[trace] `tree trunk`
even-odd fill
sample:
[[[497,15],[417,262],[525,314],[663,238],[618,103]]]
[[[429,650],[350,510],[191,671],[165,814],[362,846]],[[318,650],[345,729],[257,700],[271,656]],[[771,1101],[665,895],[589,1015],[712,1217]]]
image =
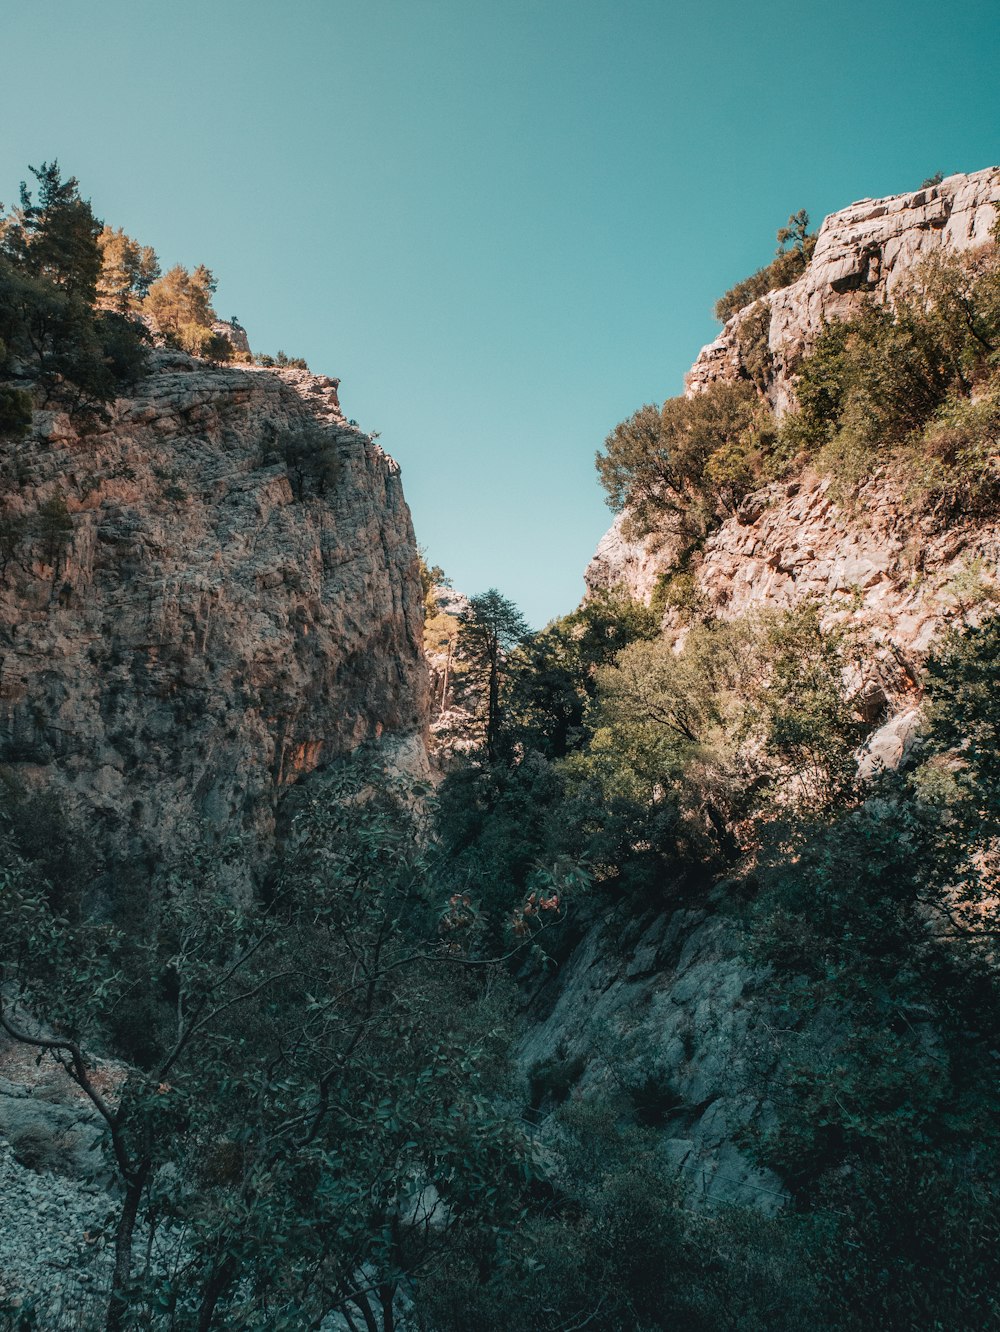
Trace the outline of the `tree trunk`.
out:
[[[495,761],[496,755],[496,742],[499,719],[499,661],[494,657],[490,663],[486,741],[487,758],[491,762]]]
[[[131,1274],[134,1231],[143,1189],[146,1181],[147,1171],[143,1168],[128,1180],[122,1209],[115,1235],[115,1258],[109,1306],[105,1327],[106,1332],[124,1332],[128,1310],[128,1290]]]
[[[395,1326],[393,1304],[396,1287],[394,1283],[381,1285],[379,1293],[382,1306],[383,1322],[383,1332],[394,1332]]]
[[[218,1301],[231,1283],[236,1273],[236,1262],[231,1258],[227,1258],[216,1266],[205,1287],[199,1312],[197,1327],[197,1332],[208,1332],[211,1327]]]

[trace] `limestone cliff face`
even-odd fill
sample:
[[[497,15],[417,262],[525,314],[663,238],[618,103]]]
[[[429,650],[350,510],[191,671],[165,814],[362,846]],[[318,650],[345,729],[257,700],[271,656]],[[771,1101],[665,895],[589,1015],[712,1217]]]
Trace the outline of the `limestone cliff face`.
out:
[[[1000,582],[1000,525],[957,523],[945,534],[927,517],[915,524],[900,500],[876,477],[848,508],[834,501],[828,480],[806,475],[789,485],[777,484],[752,496],[710,536],[692,572],[705,603],[717,617],[730,618],[759,607],[786,608],[813,596],[868,629],[874,638],[920,658],[943,623],[970,593],[970,581]],[[916,265],[936,250],[964,251],[987,242],[1000,197],[1000,167],[951,177],[934,188],[879,200],[864,200],[828,217],[821,226],[812,262],[797,282],[762,299],[769,312],[770,377],[766,389],[778,413],[791,401],[793,366],[827,322],[849,316],[862,298],[888,300]],[[667,533],[636,542],[624,538],[621,514],[603,539],[584,577],[591,594],[617,585],[648,603],[660,577],[673,568],[677,545]],[[686,379],[688,393],[697,393],[715,381],[742,377],[740,330],[750,310],[732,316],[717,340],[703,349]]]
[[[931,188],[875,200],[865,199],[827,217],[820,228],[814,254],[804,274],[794,283],[762,298],[768,320],[768,347],[772,360],[767,394],[780,415],[792,401],[791,378],[796,361],[809,349],[825,323],[851,316],[863,298],[887,301],[920,261],[939,251],[963,252],[986,243],[996,216],[993,204],[1000,200],[1000,166],[969,174],[955,174]],[[697,392],[716,379],[735,380],[743,374],[740,332],[749,318],[750,307],[731,316],[717,339],[702,349],[686,379],[688,392]]]
[[[78,800],[108,846],[124,857],[152,864],[200,827],[244,837],[250,862],[271,829],[278,794],[297,778],[364,741],[385,736],[412,748],[427,724],[427,681],[421,646],[422,601],[413,531],[396,464],[340,413],[334,381],[299,370],[222,369],[160,350],[134,397],[114,403],[110,420],[83,434],[65,415],[38,411],[30,437],[5,457],[8,518],[23,515],[27,532],[8,559],[0,593],[0,762],[18,785],[53,785]],[[298,486],[285,464],[272,461],[274,441],[308,428],[325,430],[334,455],[326,485]]]

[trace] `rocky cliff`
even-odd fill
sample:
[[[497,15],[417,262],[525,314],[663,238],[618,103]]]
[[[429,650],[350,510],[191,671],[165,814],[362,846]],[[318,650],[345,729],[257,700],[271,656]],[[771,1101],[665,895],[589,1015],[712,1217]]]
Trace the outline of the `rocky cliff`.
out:
[[[0,590],[0,759],[6,779],[18,788],[50,787],[84,815],[103,845],[123,861],[150,865],[199,830],[243,841],[248,863],[272,828],[277,795],[296,779],[364,741],[385,737],[418,757],[427,717],[427,679],[420,643],[422,610],[415,541],[396,463],[340,413],[335,381],[303,371],[221,368],[161,349],[132,397],[115,402],[106,420],[72,421],[66,414],[38,411],[27,439],[5,450],[4,576]],[[280,447],[291,437],[324,449],[323,479],[310,481],[308,459],[296,470]]]
[[[931,516],[914,522],[904,503],[876,477],[849,504],[837,502],[828,478],[806,475],[753,494],[710,535],[692,569],[697,591],[713,614],[727,619],[757,607],[789,608],[805,598],[818,597],[837,615],[854,620],[882,642],[919,658],[947,617],[1000,576],[1000,527],[995,523],[956,523],[945,533]],[[863,299],[888,300],[920,261],[938,250],[964,251],[987,242],[1000,196],[1000,167],[947,178],[937,186],[909,194],[856,203],[823,221],[813,257],[802,278],[731,317],[717,339],[702,350],[686,379],[688,394],[699,392],[713,382],[747,377],[741,331],[761,304],[765,307],[769,357],[766,391],[780,416],[790,402],[795,364],[827,322],[848,317]],[[674,568],[678,545],[668,533],[630,541],[619,514],[584,574],[589,592],[618,586],[648,603],[660,578]]]
[[[768,294],[756,305],[737,312],[729,319],[718,338],[703,348],[686,378],[688,392],[696,392],[717,379],[736,379],[746,375],[744,334],[753,311],[762,312],[770,357],[767,392],[779,415],[789,407],[795,363],[810,347],[825,323],[851,316],[863,298],[888,301],[920,261],[939,251],[961,252],[985,244],[996,216],[993,204],[1000,200],[1000,167],[991,167],[972,174],[954,174],[934,186],[902,195],[862,200],[826,217],[818,233],[815,250],[805,273],[791,285]]]

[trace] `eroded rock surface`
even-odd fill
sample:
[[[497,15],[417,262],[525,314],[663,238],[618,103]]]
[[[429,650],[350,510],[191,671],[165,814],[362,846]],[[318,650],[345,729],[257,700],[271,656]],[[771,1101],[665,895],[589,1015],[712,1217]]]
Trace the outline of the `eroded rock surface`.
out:
[[[300,370],[222,369],[162,350],[133,397],[115,403],[110,420],[84,433],[64,414],[38,412],[30,438],[5,456],[8,518],[28,525],[7,561],[0,594],[0,761],[18,786],[48,786],[83,805],[103,844],[126,860],[152,864],[200,828],[244,839],[247,865],[271,831],[277,796],[291,781],[369,739],[422,735],[427,720],[427,678],[420,643],[422,608],[415,542],[396,463],[340,414],[335,381]],[[275,442],[305,428],[326,430],[336,458],[324,482],[297,479],[274,455]]]
[[[888,300],[921,260],[943,249],[959,253],[987,243],[997,213],[993,205],[1000,200],[1000,168],[992,167],[974,173],[951,175],[936,186],[900,195],[860,201],[827,217],[820,228],[814,254],[805,272],[794,284],[761,298],[769,313],[768,346],[772,360],[767,393],[780,415],[792,402],[791,377],[796,360],[812,346],[824,323],[851,316],[862,299]],[[748,317],[748,309],[732,315],[717,339],[703,348],[686,379],[688,392],[697,392],[716,380],[742,377],[741,331]]]
[[[741,957],[738,929],[723,917],[702,910],[680,909],[624,922],[615,918],[592,928],[551,985],[558,995],[546,1020],[530,1028],[519,1054],[539,1113],[552,1109],[552,1086],[563,1096],[614,1100],[624,1094],[637,1117],[657,1129],[657,1144],[667,1170],[679,1170],[693,1199],[706,1203],[741,1202],[769,1213],[781,1206],[786,1194],[775,1174],[756,1166],[740,1140],[756,1129],[767,1129],[774,1117],[767,1095],[767,1079],[779,1056],[760,977]]]

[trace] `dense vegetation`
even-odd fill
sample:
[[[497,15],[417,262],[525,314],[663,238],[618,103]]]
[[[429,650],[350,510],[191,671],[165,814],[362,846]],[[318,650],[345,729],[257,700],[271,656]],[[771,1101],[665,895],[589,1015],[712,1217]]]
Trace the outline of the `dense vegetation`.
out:
[[[152,329],[168,345],[214,361],[251,360],[214,327],[220,321],[211,301],[217,285],[213,273],[202,264],[190,270],[178,264],[163,274],[155,250],[97,219],[90,202],[82,197],[76,177],[64,178],[56,160],[31,169],[36,186],[21,183],[18,206],[0,213],[0,382],[0,437],[17,437],[26,430],[32,405],[57,405],[78,414],[97,411],[144,375]],[[305,360],[278,355],[255,357],[258,365],[307,369]]]

